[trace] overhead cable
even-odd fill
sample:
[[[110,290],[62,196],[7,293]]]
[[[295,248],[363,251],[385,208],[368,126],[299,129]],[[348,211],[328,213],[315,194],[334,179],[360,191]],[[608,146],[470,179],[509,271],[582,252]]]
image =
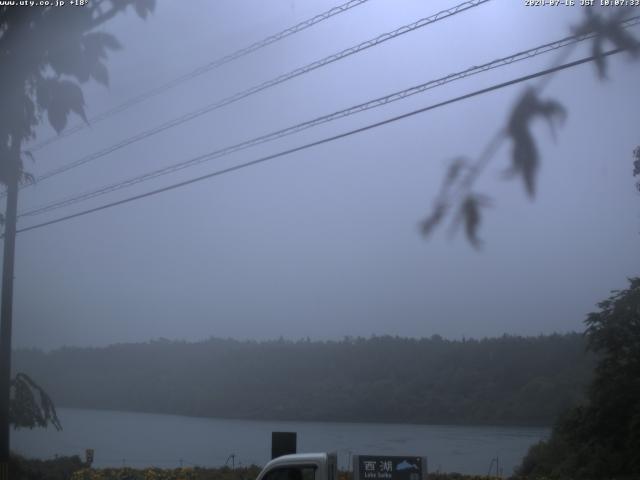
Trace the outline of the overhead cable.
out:
[[[353,106],[288,127],[188,159],[184,161],[164,167],[79,194],[72,195],[26,211],[20,212],[19,217],[33,216],[47,212],[119,190],[149,180],[191,167],[287,136],[333,121],[394,102],[452,82],[531,58],[593,38],[596,34],[592,33],[587,35],[571,36],[526,50],[457,72]],[[640,15],[624,21],[623,26],[627,28],[640,23]]]
[[[17,234],[66,221],[145,198],[239,170],[314,147],[341,139],[385,125],[477,96],[560,71],[610,56],[624,51],[624,49],[617,48],[598,55],[594,55],[523,76],[485,88],[481,89],[412,111],[339,134],[308,143],[289,149],[207,174],[123,199],[40,223],[18,229]]]

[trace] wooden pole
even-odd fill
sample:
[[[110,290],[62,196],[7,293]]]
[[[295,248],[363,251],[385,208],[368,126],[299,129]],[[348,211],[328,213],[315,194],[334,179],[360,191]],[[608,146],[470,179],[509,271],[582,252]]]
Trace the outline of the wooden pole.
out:
[[[5,219],[4,248],[2,276],[2,288],[0,310],[0,480],[9,480],[10,431],[9,418],[11,370],[12,309],[14,274],[16,225],[18,188],[18,179],[16,175],[7,186],[7,199]]]

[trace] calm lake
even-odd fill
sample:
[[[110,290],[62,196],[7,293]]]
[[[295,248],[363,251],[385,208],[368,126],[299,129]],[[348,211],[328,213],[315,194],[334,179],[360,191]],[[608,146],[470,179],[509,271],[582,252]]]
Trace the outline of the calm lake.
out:
[[[71,409],[62,409],[58,411],[64,430],[42,429],[12,431],[12,450],[27,456],[40,458],[76,454],[84,458],[84,450],[92,447],[95,451],[94,466],[175,467],[180,465],[221,466],[234,453],[236,466],[254,464],[263,465],[270,459],[271,431],[295,431],[298,435],[298,452],[337,451],[340,468],[346,468],[352,454],[389,454],[427,456],[429,471],[487,474],[492,459],[498,457],[504,475],[511,474],[531,445],[549,435],[549,428],[406,425],[231,420],[123,412]]]

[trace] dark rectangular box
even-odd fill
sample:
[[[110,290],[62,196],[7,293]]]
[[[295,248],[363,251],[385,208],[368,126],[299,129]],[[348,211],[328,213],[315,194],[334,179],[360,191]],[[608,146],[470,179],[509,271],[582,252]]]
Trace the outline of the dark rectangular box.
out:
[[[285,455],[297,453],[297,436],[296,432],[272,432],[272,459]]]

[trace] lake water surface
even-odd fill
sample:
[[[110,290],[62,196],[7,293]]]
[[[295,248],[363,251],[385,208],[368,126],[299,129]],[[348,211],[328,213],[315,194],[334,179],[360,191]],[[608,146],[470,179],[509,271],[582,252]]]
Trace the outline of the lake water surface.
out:
[[[201,418],[127,412],[69,409],[59,408],[58,413],[64,430],[42,429],[12,431],[12,450],[30,457],[49,458],[58,455],[84,454],[86,447],[95,449],[94,466],[173,467],[182,465],[222,466],[231,454],[235,454],[235,464],[247,465],[252,464],[263,465],[270,459],[271,431],[293,431],[298,433],[298,452],[337,451],[339,468],[346,468],[352,454],[378,454],[427,456],[429,471],[487,474],[492,459],[498,457],[504,475],[511,474],[514,467],[518,465],[530,445],[548,437],[549,428],[472,426],[438,426],[426,425],[256,421]]]

